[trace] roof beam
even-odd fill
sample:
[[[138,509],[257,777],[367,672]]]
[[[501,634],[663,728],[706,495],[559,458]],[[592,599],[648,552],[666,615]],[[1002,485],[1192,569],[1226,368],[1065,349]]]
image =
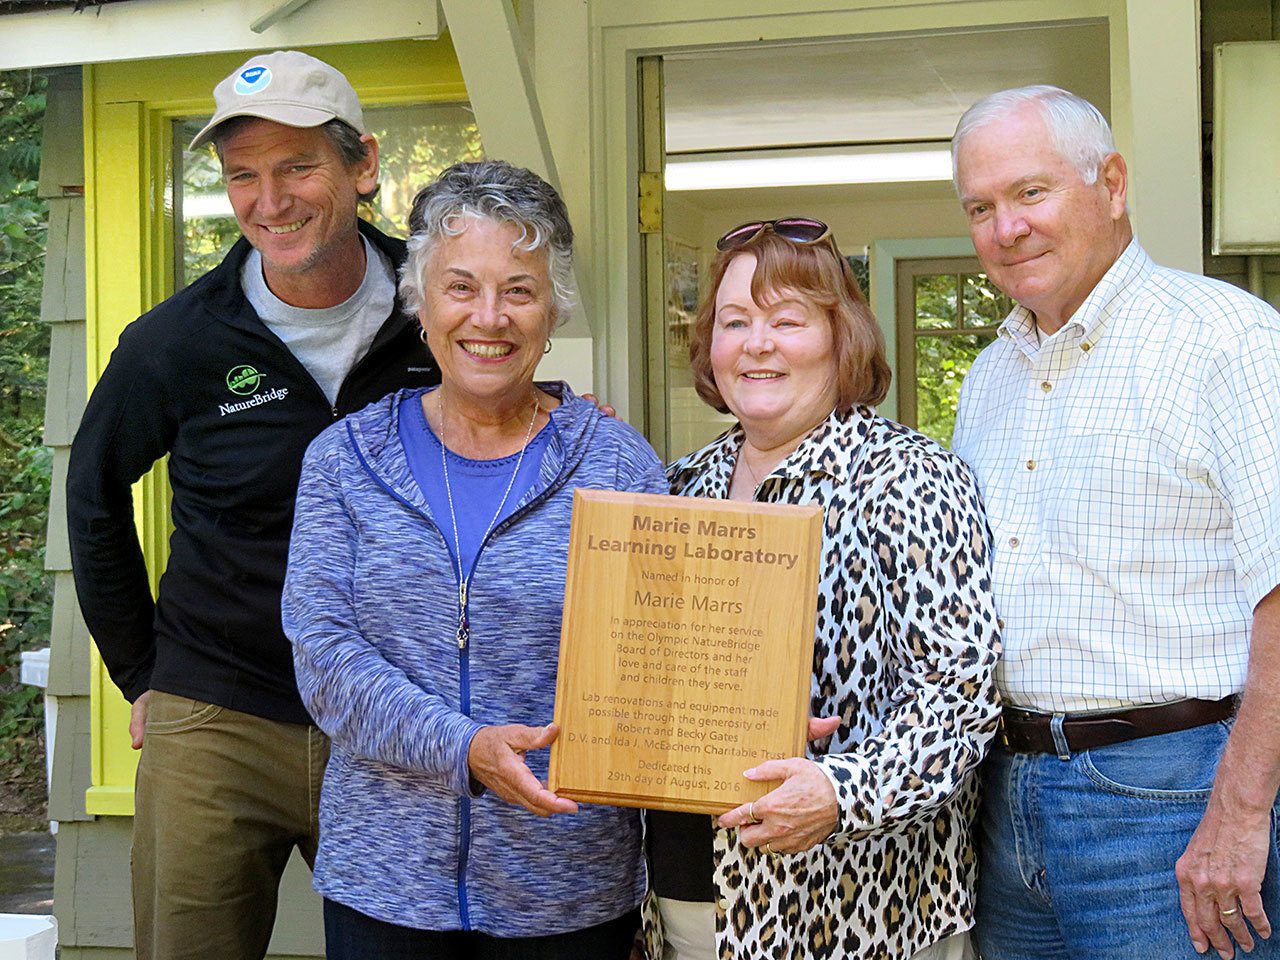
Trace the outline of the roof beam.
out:
[[[255,33],[261,34],[280,21],[289,17],[308,4],[313,0],[287,0],[273,9],[254,20],[250,25],[250,29]]]
[[[529,58],[511,0],[439,0],[456,53],[487,157],[499,158],[534,171],[559,190],[559,178],[535,90]],[[590,336],[590,330],[580,307],[561,329],[566,336]],[[586,288],[579,275],[577,287],[581,294]]]
[[[534,171],[559,189],[554,162],[537,100],[525,45],[511,0],[440,0],[454,48],[461,67],[470,102],[477,120],[487,155],[504,159]]]

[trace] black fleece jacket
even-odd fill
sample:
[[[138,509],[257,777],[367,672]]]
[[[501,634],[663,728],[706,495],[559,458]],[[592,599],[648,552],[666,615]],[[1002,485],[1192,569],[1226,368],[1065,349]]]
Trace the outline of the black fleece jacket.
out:
[[[74,576],[81,609],[111,677],[131,702],[148,689],[165,691],[271,719],[301,723],[309,720],[296,689],[290,647],[281,629],[280,600],[302,458],[311,440],[333,421],[397,389],[439,383],[439,370],[398,301],[366,354],[346,376],[333,407],[299,360],[260,320],[242,292],[238,275],[251,247],[242,237],[219,266],[127,327],[90,398],[71,450],[67,487],[67,509]],[[172,497],[170,556],[154,603],[134,521],[131,485],[166,453]],[[405,258],[405,245],[362,222],[359,230],[399,268]]]

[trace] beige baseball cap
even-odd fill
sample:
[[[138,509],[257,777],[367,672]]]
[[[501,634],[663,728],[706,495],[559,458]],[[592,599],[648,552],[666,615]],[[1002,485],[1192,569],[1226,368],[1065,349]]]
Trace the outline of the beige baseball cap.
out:
[[[193,150],[210,140],[214,128],[228,119],[245,116],[267,119],[289,126],[305,128],[318,126],[336,118],[345,122],[361,134],[365,133],[362,110],[356,92],[343,74],[330,65],[300,51],[278,51],[252,57],[214,88],[216,110],[212,118],[191,142],[189,149]]]

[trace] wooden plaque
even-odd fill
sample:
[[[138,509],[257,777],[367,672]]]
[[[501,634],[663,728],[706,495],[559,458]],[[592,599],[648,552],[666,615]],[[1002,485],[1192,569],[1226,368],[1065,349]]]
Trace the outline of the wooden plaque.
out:
[[[577,490],[574,500],[555,712],[561,732],[550,753],[549,787],[562,796],[587,802],[718,814],[763,795],[777,784],[746,781],[741,772],[765,760],[803,755],[807,730],[821,533],[821,508],[586,490]]]

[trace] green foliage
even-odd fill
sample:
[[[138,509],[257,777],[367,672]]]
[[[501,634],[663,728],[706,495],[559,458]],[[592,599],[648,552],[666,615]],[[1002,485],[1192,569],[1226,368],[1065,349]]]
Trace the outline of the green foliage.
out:
[[[916,371],[918,430],[949,447],[954,429],[961,383],[977,355],[993,338],[987,335],[941,336],[920,337],[917,341]]]
[[[961,383],[981,350],[994,339],[994,329],[1013,306],[1011,302],[998,291],[983,274],[929,274],[915,277],[916,378],[917,428],[945,445],[951,444]]]
[[[48,364],[49,330],[39,319],[43,260],[47,228],[47,204],[37,196],[41,129],[45,104],[44,77],[27,71],[0,72],[0,766],[38,762],[42,709],[41,690],[18,683],[19,653],[48,645],[51,603],[51,578],[43,570],[52,452],[41,444]]]
[[[182,174],[183,215],[174,219],[180,220],[183,233],[183,263],[175,266],[181,272],[175,279],[175,288],[182,288],[215,267],[221,261],[241,234],[234,216],[189,216],[187,207],[189,203],[214,198],[220,202],[225,201],[225,192],[219,162],[212,146],[207,145],[194,152],[184,152]],[[175,121],[174,136],[180,142],[189,142],[208,120],[202,118]]]
[[[469,108],[456,104],[437,104],[375,108],[367,111],[368,127],[379,141],[381,190],[371,209],[361,212],[384,232],[401,237],[408,235],[408,215],[417,192],[433,180],[446,168],[456,162],[482,159],[484,155],[477,126]]]

